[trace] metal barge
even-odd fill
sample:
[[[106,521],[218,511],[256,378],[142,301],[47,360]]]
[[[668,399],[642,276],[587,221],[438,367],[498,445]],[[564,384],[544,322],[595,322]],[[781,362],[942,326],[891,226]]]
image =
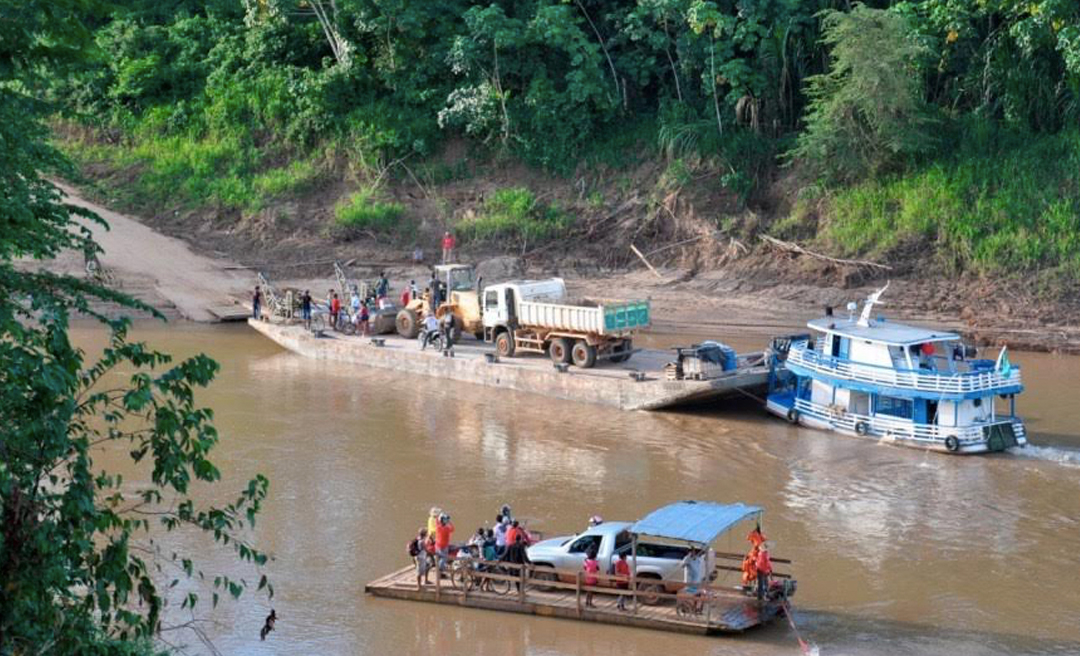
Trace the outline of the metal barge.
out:
[[[329,331],[316,335],[299,324],[249,319],[250,326],[284,348],[307,357],[436,377],[463,382],[538,394],[555,398],[601,404],[627,410],[658,410],[748,395],[763,396],[768,385],[770,368],[763,352],[739,356],[735,368],[709,372],[705,375],[676,377],[665,370],[673,358],[669,352],[650,349],[635,350],[633,359],[627,362],[604,361],[589,369],[554,365],[547,357],[498,358],[492,346],[478,341],[464,340],[454,346],[452,358],[432,349],[421,351],[416,341],[392,335],[374,338],[351,336]]]

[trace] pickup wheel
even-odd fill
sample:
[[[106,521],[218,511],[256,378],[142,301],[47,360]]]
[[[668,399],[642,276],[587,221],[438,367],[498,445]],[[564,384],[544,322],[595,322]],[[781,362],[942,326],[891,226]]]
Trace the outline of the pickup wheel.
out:
[[[664,586],[658,578],[655,583],[651,582],[639,582],[637,585],[637,594],[642,603],[648,605],[658,605],[661,600],[659,595],[664,592]],[[638,578],[655,578],[651,576],[642,576]]]
[[[552,340],[549,347],[549,356],[554,363],[561,364],[565,364],[571,362],[571,348],[569,340],[563,337],[559,337]]]
[[[516,349],[513,338],[509,332],[503,331],[498,334],[495,341],[495,346],[496,352],[499,357],[513,357]]]
[[[576,340],[573,346],[571,354],[572,360],[574,365],[581,368],[590,368],[594,366],[596,362],[597,354],[596,348],[582,340]]]
[[[534,567],[531,577],[537,590],[547,592],[556,589],[552,586],[543,584],[546,582],[557,582],[558,578],[552,565],[544,563],[536,563]]]

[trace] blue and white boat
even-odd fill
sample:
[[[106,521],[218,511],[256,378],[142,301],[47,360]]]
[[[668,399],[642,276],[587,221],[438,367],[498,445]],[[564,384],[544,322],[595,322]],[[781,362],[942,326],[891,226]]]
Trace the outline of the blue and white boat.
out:
[[[1024,423],[1015,413],[1015,398],[1023,389],[1019,367],[1011,364],[1004,348],[996,360],[976,359],[974,349],[965,346],[958,334],[895,323],[870,316],[885,287],[868,297],[859,317],[855,318],[856,303],[849,303],[847,319],[832,316],[832,310],[827,308],[825,317],[807,323],[814,334],[788,338],[775,353],[775,367],[786,369],[789,375],[772,375],[767,402],[768,410],[792,423],[914,447],[963,454],[993,452],[1027,444]]]

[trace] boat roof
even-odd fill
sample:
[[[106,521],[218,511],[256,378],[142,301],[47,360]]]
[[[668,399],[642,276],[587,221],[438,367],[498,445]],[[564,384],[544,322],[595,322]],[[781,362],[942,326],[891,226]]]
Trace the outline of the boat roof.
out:
[[[670,504],[653,511],[630,527],[630,531],[636,534],[702,544],[708,544],[737,524],[747,518],[762,512],[762,508],[741,503],[729,504],[722,504],[711,502],[687,500]]]
[[[894,345],[909,345],[933,342],[956,340],[961,339],[958,334],[945,331],[935,330],[879,320],[872,320],[869,326],[859,325],[858,320],[840,319],[831,316],[808,321],[808,327],[821,332],[831,332],[866,340]]]

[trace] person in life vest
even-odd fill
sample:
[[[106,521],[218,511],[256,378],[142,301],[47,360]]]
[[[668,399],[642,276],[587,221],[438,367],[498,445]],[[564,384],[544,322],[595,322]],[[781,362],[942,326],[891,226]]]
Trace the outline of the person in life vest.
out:
[[[761,531],[760,525],[758,525],[748,534],[747,539],[751,544],[751,548],[744,557],[742,564],[742,584],[744,589],[751,590],[757,579],[757,570],[756,565],[758,554],[758,548],[767,540]]]
[[[757,549],[756,567],[757,573],[757,595],[759,601],[763,601],[768,590],[769,580],[772,573],[772,564],[770,555],[768,542],[763,542]]]

